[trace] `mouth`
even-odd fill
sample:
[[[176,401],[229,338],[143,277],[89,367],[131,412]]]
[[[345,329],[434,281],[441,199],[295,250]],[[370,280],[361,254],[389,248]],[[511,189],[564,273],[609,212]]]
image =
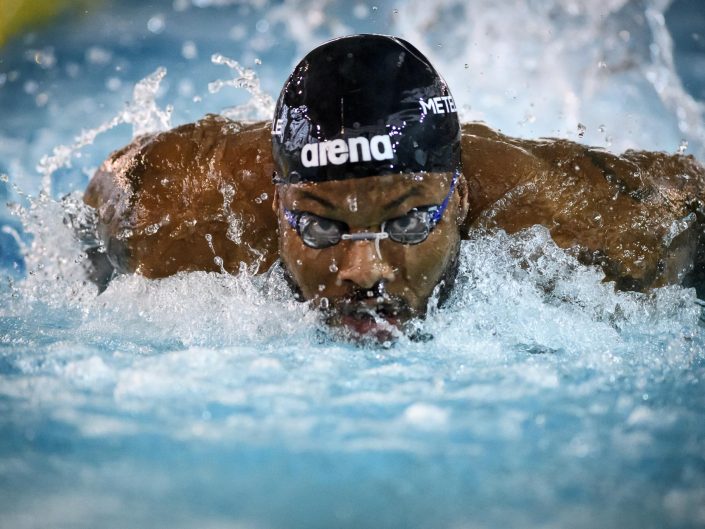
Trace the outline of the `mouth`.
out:
[[[383,301],[361,301],[346,299],[334,304],[328,311],[327,323],[331,326],[347,330],[353,338],[375,339],[380,342],[392,341],[401,332],[403,323],[412,317],[411,310],[400,300],[393,300],[388,298]]]
[[[353,314],[349,315],[342,315],[340,318],[341,325],[355,334],[362,336],[372,336],[381,338],[385,341],[390,338],[394,332],[400,328],[400,323],[398,317],[382,315],[360,314]]]

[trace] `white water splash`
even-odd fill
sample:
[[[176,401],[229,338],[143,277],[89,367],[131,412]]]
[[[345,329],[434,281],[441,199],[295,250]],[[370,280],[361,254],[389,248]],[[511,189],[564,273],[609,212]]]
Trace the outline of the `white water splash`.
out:
[[[71,167],[71,161],[83,148],[92,144],[98,136],[121,124],[133,124],[133,137],[144,134],[166,130],[171,127],[170,119],[173,109],[170,105],[163,110],[155,103],[160,84],[166,73],[166,69],[161,67],[137,83],[134,88],[132,100],[114,117],[94,128],[82,131],[70,145],[60,145],[53,148],[52,154],[43,156],[37,166],[37,170],[42,176],[41,192],[52,197],[52,176],[57,169]]]
[[[242,121],[264,119],[270,119],[274,111],[275,102],[271,96],[262,90],[260,80],[253,69],[245,68],[236,61],[220,54],[215,54],[210,58],[214,64],[225,65],[235,73],[235,78],[224,80],[217,80],[208,84],[209,93],[216,93],[225,87],[244,88],[252,97],[246,104],[226,109],[220,113],[224,116],[237,121]]]

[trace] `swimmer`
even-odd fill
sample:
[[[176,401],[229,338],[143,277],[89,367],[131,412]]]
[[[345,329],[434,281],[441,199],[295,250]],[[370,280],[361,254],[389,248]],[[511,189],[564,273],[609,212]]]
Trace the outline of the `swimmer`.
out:
[[[537,224],[547,227],[557,245],[574,253],[584,265],[599,265],[618,289],[643,291],[672,283],[700,287],[705,276],[705,172],[692,156],[630,151],[620,156],[560,139],[523,140],[508,137],[480,123],[460,124],[454,99],[446,83],[424,55],[403,39],[378,35],[358,35],[331,40],[304,56],[284,85],[271,122],[241,124],[213,115],[166,132],[143,136],[110,156],[95,173],[83,198],[96,212],[100,250],[92,249],[93,279],[103,288],[114,274],[137,273],[152,279],[187,271],[238,272],[243,265],[258,274],[281,265],[297,297],[325,310],[329,323],[363,335],[383,336],[388,328],[402,328],[409,319],[424,315],[430,299],[443,301],[453,287],[461,240],[500,229],[511,234]]]

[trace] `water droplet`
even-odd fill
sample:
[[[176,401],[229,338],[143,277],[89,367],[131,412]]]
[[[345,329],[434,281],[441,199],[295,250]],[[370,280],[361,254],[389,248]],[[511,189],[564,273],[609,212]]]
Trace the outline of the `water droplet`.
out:
[[[157,223],[149,225],[145,228],[144,232],[148,235],[153,235],[157,233],[161,226]]]
[[[33,80],[29,80],[24,83],[23,88],[24,92],[28,94],[33,95],[37,92],[39,88],[39,84],[35,81]]]
[[[335,262],[333,262],[329,267],[329,271],[333,273],[337,272],[338,270],[338,268]]]
[[[578,123],[577,127],[578,133],[578,137],[581,138],[583,137],[586,131],[587,130],[585,125],[581,123]]]
[[[261,33],[266,33],[269,29],[269,24],[267,20],[263,19],[257,22],[255,26],[256,30]]]
[[[369,16],[369,9],[366,5],[362,4],[358,4],[354,7],[353,12],[354,16],[359,19],[363,19]]]
[[[372,11],[374,12],[378,11],[378,7],[376,6],[372,6]]]
[[[9,179],[8,175],[4,174],[0,174],[0,181],[7,183],[9,180]]]
[[[374,296],[374,292],[372,291],[368,291],[366,295],[370,298]]]
[[[215,264],[222,269],[223,265],[223,260],[221,257],[217,256],[215,256],[213,261],[214,261]]]
[[[157,14],[150,18],[147,24],[147,27],[150,32],[157,34],[161,33],[165,27],[165,20],[163,14]]]
[[[297,265],[300,266],[304,263],[302,261],[301,259],[297,259],[296,262]]]
[[[254,61],[255,64],[257,65],[261,65],[262,63],[262,62],[259,58],[255,58]]]
[[[122,81],[117,77],[111,77],[107,79],[105,84],[107,89],[114,92],[118,90],[119,90],[122,85]]]
[[[211,234],[207,234],[206,233],[205,238],[208,243],[212,243],[212,236]]]
[[[677,150],[678,155],[679,154],[684,154],[688,147],[688,142],[686,139],[682,139]]]
[[[323,284],[319,284],[318,287],[318,291],[321,292],[325,290],[326,288],[327,287]]]
[[[129,229],[122,229],[117,235],[117,239],[119,240],[123,240],[131,238],[133,235],[133,231]]]
[[[329,304],[329,299],[325,297],[322,297],[319,302],[319,304],[320,308],[325,309],[326,309],[329,307],[330,303]]]
[[[469,64],[467,63],[465,63],[464,66],[465,69],[469,69]]]
[[[393,9],[393,14],[395,15],[399,14],[399,9]]]
[[[88,49],[85,54],[86,59],[89,63],[97,65],[104,65],[108,63],[112,60],[112,52],[106,49],[102,48],[98,46],[93,46]]]
[[[167,178],[163,178],[160,182],[162,186],[168,186],[169,182],[169,179]]]
[[[181,51],[182,55],[185,59],[190,60],[197,58],[198,54],[198,50],[196,45],[193,41],[185,41],[182,45],[182,49]]]
[[[597,65],[599,69],[605,69],[607,66],[605,62],[603,61],[599,61]]]
[[[357,199],[356,196],[349,196],[348,195],[347,200],[348,207],[351,212],[356,212],[358,209]]]
[[[604,133],[606,129],[604,124],[600,124],[598,128],[599,132]]]

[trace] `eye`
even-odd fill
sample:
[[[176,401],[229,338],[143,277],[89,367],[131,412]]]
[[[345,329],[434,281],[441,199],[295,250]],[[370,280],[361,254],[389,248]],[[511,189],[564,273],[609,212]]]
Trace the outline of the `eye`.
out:
[[[417,244],[423,242],[428,236],[430,232],[429,213],[420,209],[419,211],[413,211],[404,216],[389,220],[385,224],[385,230],[391,239],[397,242],[405,244]]]
[[[302,213],[299,222],[299,232],[302,239],[307,246],[319,249],[328,247],[337,244],[341,239],[341,235],[345,230],[345,226],[343,223],[322,217],[309,213]]]

